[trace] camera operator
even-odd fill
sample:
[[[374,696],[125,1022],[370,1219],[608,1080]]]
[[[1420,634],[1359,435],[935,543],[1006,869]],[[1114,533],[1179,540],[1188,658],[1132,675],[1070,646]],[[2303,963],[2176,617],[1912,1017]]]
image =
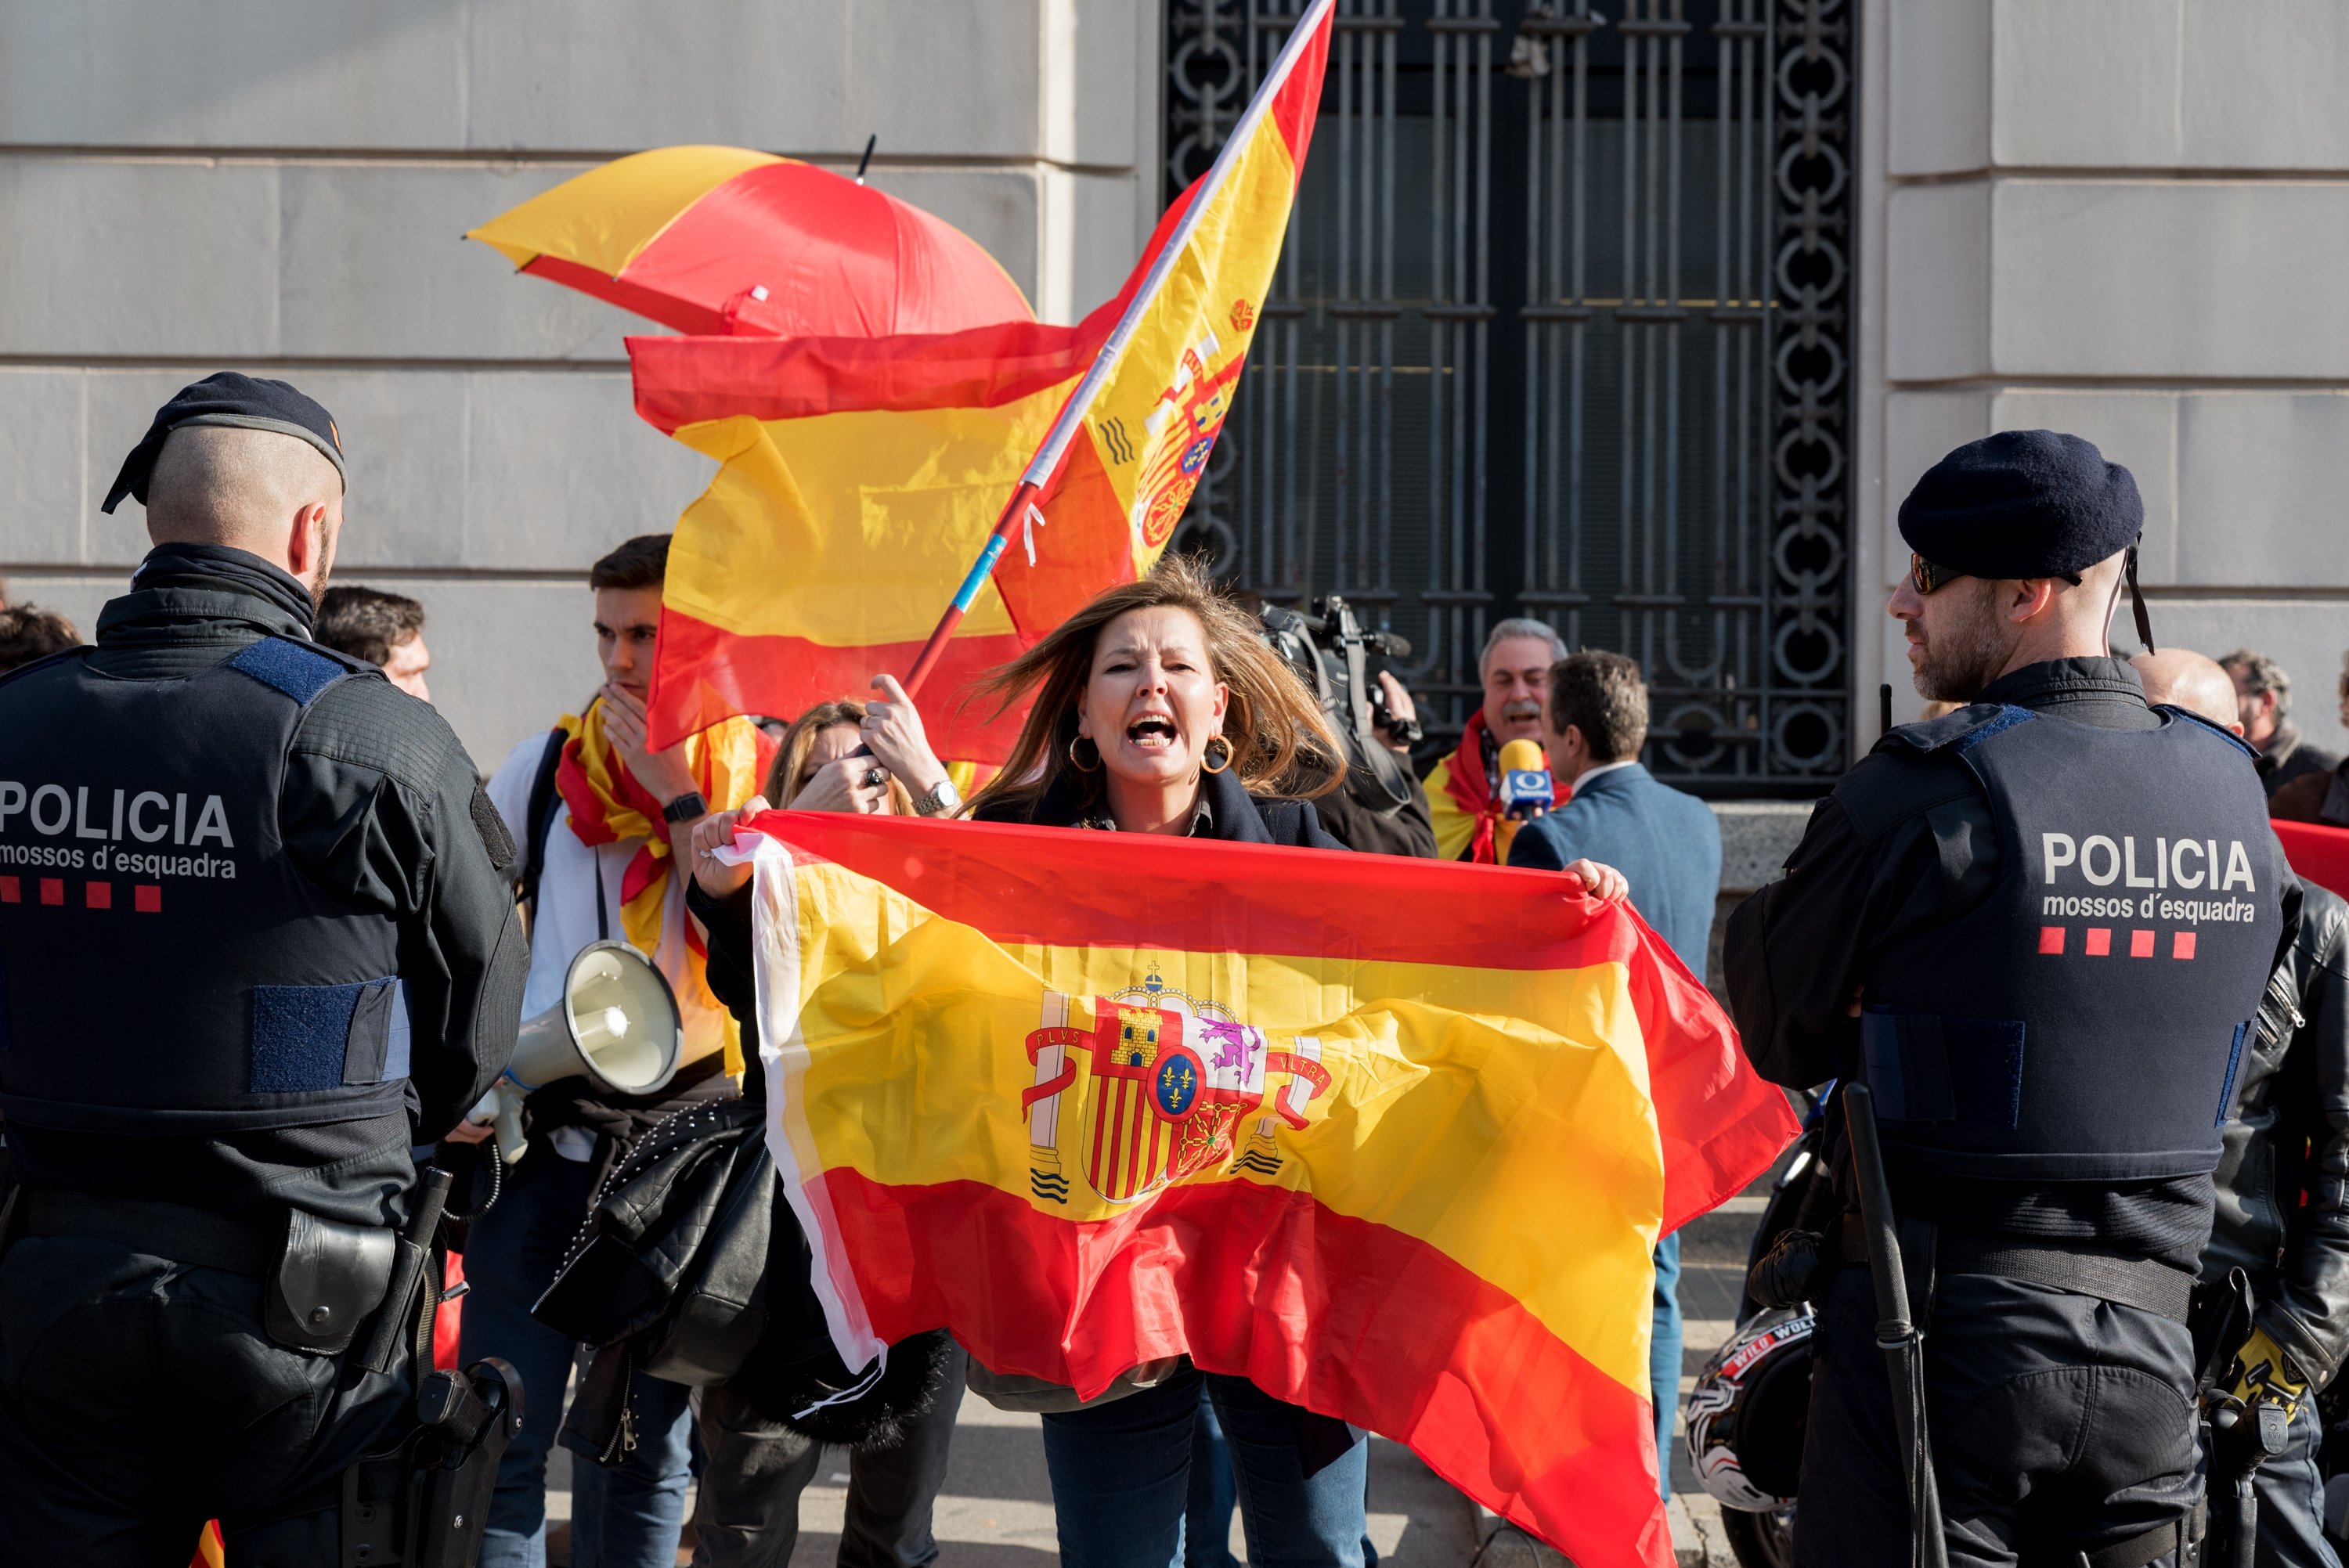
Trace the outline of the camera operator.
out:
[[[1423,737],[1413,698],[1401,679],[1382,669],[1371,679],[1368,655],[1409,656],[1409,645],[1392,633],[1364,629],[1344,599],[1332,595],[1317,602],[1309,614],[1256,602],[1249,605],[1262,621],[1266,641],[1315,692],[1330,730],[1339,740],[1341,757],[1330,759],[1330,771],[1341,762],[1345,770],[1337,787],[1316,799],[1324,828],[1341,843],[1357,851],[1433,858],[1437,844],[1426,801],[1411,771],[1411,750]]]

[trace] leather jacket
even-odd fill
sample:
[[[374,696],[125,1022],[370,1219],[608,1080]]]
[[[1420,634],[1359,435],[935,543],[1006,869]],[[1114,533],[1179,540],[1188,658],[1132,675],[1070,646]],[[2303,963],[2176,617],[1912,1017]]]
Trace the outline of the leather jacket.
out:
[[[2224,1130],[2214,1229],[2200,1268],[2205,1282],[2241,1265],[2251,1277],[2258,1303],[2258,1322],[2318,1386],[2331,1381],[2349,1347],[2349,903],[2325,889],[2302,882],[2300,932],[2289,954],[2275,968],[2238,1073],[2235,1112]]]

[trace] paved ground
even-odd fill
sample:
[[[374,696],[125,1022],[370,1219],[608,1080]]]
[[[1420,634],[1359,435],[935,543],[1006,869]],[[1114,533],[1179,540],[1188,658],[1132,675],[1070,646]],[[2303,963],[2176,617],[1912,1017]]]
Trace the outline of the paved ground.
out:
[[[936,1525],[943,1568],[1050,1568],[1057,1560],[1052,1512],[1036,1417],[1001,1412],[974,1398],[965,1399]],[[1402,1446],[1374,1438],[1369,1498],[1371,1537],[1384,1563],[1409,1568],[1556,1568],[1564,1560],[1519,1538],[1504,1534],[1479,1555],[1499,1523],[1434,1476]],[[1750,1194],[1696,1222],[1682,1233],[1682,1302],[1686,1322],[1681,1394],[1731,1330],[1761,1198]],[[1734,1568],[1719,1527],[1719,1509],[1695,1486],[1683,1444],[1675,1440],[1671,1521],[1679,1562],[1687,1568]],[[802,1535],[792,1568],[832,1568],[845,1500],[845,1464],[830,1465],[802,1497]],[[569,1456],[558,1450],[551,1473],[550,1518],[569,1519]],[[551,1539],[549,1563],[559,1568],[568,1561],[567,1542]],[[1230,1550],[1244,1563],[1246,1549],[1236,1521]]]

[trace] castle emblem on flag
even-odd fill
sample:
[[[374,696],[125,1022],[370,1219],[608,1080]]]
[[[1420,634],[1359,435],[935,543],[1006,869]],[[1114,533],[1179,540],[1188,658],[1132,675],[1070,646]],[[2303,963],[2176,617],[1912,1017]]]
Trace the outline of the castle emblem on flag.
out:
[[[1061,1098],[1077,1082],[1080,1056],[1088,1058],[1080,1126],[1067,1154],[1098,1196],[1116,1204],[1137,1201],[1174,1182],[1204,1172],[1277,1175],[1283,1162],[1272,1135],[1277,1120],[1301,1129],[1305,1104],[1330,1086],[1318,1039],[1299,1036],[1289,1051],[1274,1051],[1262,1030],[1233,1018],[1226,1007],[1166,987],[1154,972],[1143,985],[1094,999],[1091,1029],[1071,1026],[1070,996],[1046,993],[1040,1026],[1027,1038],[1037,1081],[1022,1096],[1030,1121],[1031,1191],[1039,1201],[1066,1204],[1071,1181],[1063,1171],[1059,1112]],[[1243,1125],[1266,1104],[1268,1075],[1288,1074],[1242,1152]]]
[[[1144,545],[1154,550],[1169,539],[1205,468],[1229,408],[1231,391],[1244,363],[1240,353],[1230,353],[1210,329],[1180,356],[1173,382],[1164,390],[1143,424],[1148,437],[1131,521]]]

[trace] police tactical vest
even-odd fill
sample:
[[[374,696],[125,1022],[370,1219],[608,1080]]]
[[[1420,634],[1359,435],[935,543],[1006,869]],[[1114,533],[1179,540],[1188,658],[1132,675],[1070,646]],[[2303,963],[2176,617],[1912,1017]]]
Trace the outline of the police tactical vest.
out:
[[[382,678],[371,666],[305,643],[268,636],[206,672],[185,679],[116,679],[89,669],[85,649],[25,667],[0,685],[0,1111],[8,1120],[67,1130],[198,1133],[321,1123],[383,1114],[401,1107],[409,1063],[395,922],[325,891],[294,865],[279,840],[278,810],[292,741],[305,707],[336,681]]]
[[[2233,1081],[2275,954],[2281,929],[2277,851],[2248,747],[2189,715],[2164,707],[2158,730],[2110,731],[2022,707],[1982,705],[1893,732],[1887,744],[1954,752],[1986,789],[1999,839],[2001,878],[1986,902],[1958,921],[1909,936],[1881,954],[1866,985],[1861,1032],[1863,1071],[1876,1095],[1888,1161],[1923,1171],[2002,1180],[2106,1181],[2199,1175],[2214,1170]]]

